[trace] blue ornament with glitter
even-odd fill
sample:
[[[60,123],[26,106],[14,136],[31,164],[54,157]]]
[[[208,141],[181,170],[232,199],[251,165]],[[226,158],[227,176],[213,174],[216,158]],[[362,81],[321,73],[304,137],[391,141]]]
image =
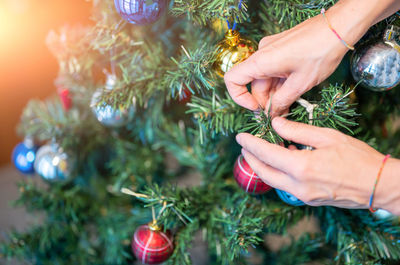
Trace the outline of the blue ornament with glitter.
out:
[[[294,196],[291,194],[285,191],[277,189],[275,189],[276,193],[277,193],[281,200],[290,205],[295,206],[301,206],[305,205],[305,203],[298,199]]]
[[[25,141],[18,144],[17,144],[13,150],[12,155],[12,161],[15,166],[21,173],[28,174],[34,174],[34,164],[36,156],[37,147],[34,144],[32,140],[26,139],[25,140]]]
[[[130,23],[134,24],[143,25],[147,24],[152,23],[159,19],[159,18],[167,7],[167,0],[114,0],[115,6],[118,12],[122,17],[124,19]]]

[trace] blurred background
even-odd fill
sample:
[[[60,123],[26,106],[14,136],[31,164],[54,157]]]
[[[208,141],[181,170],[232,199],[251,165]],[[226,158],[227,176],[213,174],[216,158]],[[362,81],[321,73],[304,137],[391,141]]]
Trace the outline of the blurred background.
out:
[[[56,30],[65,24],[86,24],[91,23],[89,17],[92,3],[87,0],[0,0],[0,129],[0,240],[9,230],[14,228],[20,230],[25,229],[36,223],[40,222],[40,216],[32,216],[27,214],[23,208],[12,208],[11,202],[17,198],[19,193],[15,182],[26,179],[11,164],[11,153],[14,146],[22,140],[16,133],[16,128],[24,107],[30,99],[35,98],[43,99],[56,93],[54,82],[58,72],[58,63],[46,46],[45,41],[48,32],[52,29]],[[18,261],[2,260],[0,256],[0,264],[15,265],[26,265]],[[34,177],[34,181],[40,184],[38,179]]]
[[[29,99],[36,98],[42,99],[56,93],[54,83],[58,70],[58,65],[56,60],[45,45],[45,40],[48,32],[52,29],[58,30],[62,26],[66,24],[74,25],[78,23],[83,25],[91,23],[89,17],[92,4],[90,0],[0,0],[0,127],[0,166],[11,163],[10,159],[12,150],[16,143],[22,140],[16,133],[16,128],[22,111]]]

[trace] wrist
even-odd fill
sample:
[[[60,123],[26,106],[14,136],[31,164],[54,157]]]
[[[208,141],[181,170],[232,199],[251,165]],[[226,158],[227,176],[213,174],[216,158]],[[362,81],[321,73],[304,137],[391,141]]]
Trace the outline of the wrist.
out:
[[[343,40],[353,47],[358,41],[367,31],[370,27],[388,16],[392,14],[400,8],[400,1],[394,0],[363,0],[363,4],[360,6],[360,0],[341,0],[329,9],[326,13],[329,20],[333,27],[339,34]]]
[[[389,158],[384,167],[382,173],[380,180],[377,186],[373,204],[373,207],[387,210],[396,215],[400,215],[400,190],[399,181],[400,164],[400,160]]]
[[[327,11],[327,16],[330,21],[332,25],[339,34],[349,45],[354,46],[358,41],[367,31],[373,24],[373,19],[371,13],[370,8],[366,3],[366,7],[360,8],[359,0],[356,1],[352,0],[342,0],[332,7]]]

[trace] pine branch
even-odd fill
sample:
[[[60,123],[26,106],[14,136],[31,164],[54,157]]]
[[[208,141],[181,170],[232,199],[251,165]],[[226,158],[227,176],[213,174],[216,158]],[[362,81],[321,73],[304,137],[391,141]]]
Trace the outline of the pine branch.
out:
[[[316,255],[320,252],[322,247],[324,246],[324,242],[323,238],[307,234],[303,234],[298,240],[293,240],[289,246],[284,246],[277,254],[270,257],[275,260],[275,264],[279,265],[294,264],[305,264],[312,261],[315,262],[317,261],[312,259],[312,255]],[[321,264],[325,264],[327,262],[321,262]]]
[[[282,233],[289,224],[295,223],[303,217],[307,213],[302,208],[289,206],[282,207],[282,203],[270,202],[266,204],[248,196],[244,198],[242,193],[238,193],[234,196],[228,197],[229,191],[225,189],[225,185],[217,183],[213,185],[208,185],[187,189],[179,189],[172,186],[160,187],[156,185],[148,188],[136,197],[145,203],[145,207],[154,207],[158,222],[166,227],[181,226],[189,226],[193,223],[199,222],[199,226],[207,228],[207,234],[206,238],[212,251],[218,253],[220,248],[224,249],[222,253],[229,254],[218,257],[226,263],[226,262],[240,259],[241,254],[247,250],[250,245],[254,247],[262,241],[261,235],[264,231],[268,231],[278,233]],[[207,190],[209,196],[203,196]]]
[[[242,7],[239,10],[239,0],[207,0],[203,1],[195,0],[176,0],[170,12],[175,16],[186,15],[189,20],[192,20],[198,24],[203,25],[210,21],[217,19],[223,19],[221,20],[232,19],[241,22],[247,18],[247,6],[244,0],[242,3]]]
[[[319,14],[322,8],[328,9],[331,6],[337,2],[337,0],[290,0],[286,1],[264,1],[264,3],[261,7],[259,15],[262,22],[262,29],[269,34],[275,34],[293,27],[298,24],[306,20]]]
[[[162,176],[167,181],[167,172],[163,172],[166,166],[164,162],[165,156],[163,151],[156,148],[149,148],[149,145],[144,144],[134,141],[129,141],[122,139],[120,139],[112,145],[108,145],[108,149],[112,148],[114,151],[111,157],[106,164],[106,166],[109,170],[109,174],[112,178],[113,183],[109,190],[117,194],[123,186],[133,187],[140,189],[157,178]]]
[[[217,160],[220,160],[218,155],[214,155],[217,151],[216,141],[210,141],[208,140],[200,144],[200,136],[198,132],[190,128],[187,128],[184,122],[180,121],[177,125],[173,124],[164,123],[162,128],[157,132],[160,139],[158,144],[167,150],[177,158],[181,165],[197,168],[201,172],[206,172],[212,173],[210,166],[213,164],[218,164]]]
[[[141,225],[146,223],[149,217],[148,210],[141,207],[131,212],[126,211],[126,209],[110,209],[110,207],[102,211],[102,216],[96,220],[96,231],[97,235],[99,243],[94,244],[99,256],[98,258],[99,262],[106,264],[111,264],[120,265],[133,262],[133,256],[131,246],[132,239],[136,228]]]
[[[207,95],[202,98],[197,97],[193,97],[192,102],[186,105],[188,105],[190,109],[186,113],[192,114],[198,123],[201,139],[202,143],[208,134],[213,138],[220,134],[225,135],[239,131],[241,129],[242,125],[247,118],[243,114],[245,110],[237,106],[227,93],[225,93],[224,97],[219,96],[216,91],[212,91],[212,95]]]
[[[97,137],[103,129],[97,123],[91,113],[86,110],[80,111],[73,109],[66,113],[58,99],[50,99],[43,102],[35,100],[30,101],[24,110],[21,118],[21,122],[18,130],[21,134],[30,136],[40,141],[49,141],[54,139],[66,149],[70,149],[80,145],[82,143],[88,138],[92,139],[94,145],[103,140]],[[93,148],[93,145],[87,145],[88,149]],[[81,121],[85,120],[88,122],[82,123]],[[80,137],[75,137],[75,135],[80,135]]]
[[[192,247],[192,243],[195,233],[199,230],[199,226],[198,222],[193,222],[188,224],[180,229],[175,236],[175,246],[174,253],[166,263],[172,265],[192,265],[192,260],[188,251]]]
[[[326,235],[326,241],[337,245],[337,253],[336,260],[345,264],[374,264],[381,260],[400,260],[400,228],[397,221],[392,219],[384,220],[377,220],[368,212],[364,210],[346,210],[329,207],[324,207],[317,209],[318,214],[321,218],[321,225]]]
[[[259,111],[257,112],[249,112],[245,115],[248,119],[247,123],[243,127],[239,132],[248,132],[269,142],[278,144],[284,141],[275,131],[272,127],[272,121],[271,116],[267,115],[264,111]]]
[[[112,90],[104,90],[97,103],[97,107],[105,104],[117,108],[121,107],[126,108],[138,106],[145,106],[152,97],[156,94],[159,98],[166,99],[163,95],[167,90],[167,85],[159,79],[165,74],[166,69],[168,69],[168,64],[165,59],[161,45],[153,45],[143,44],[140,49],[138,49],[128,57],[124,52],[122,58],[111,63],[118,67],[117,71],[117,80]]]
[[[75,264],[92,264],[98,253],[94,252],[89,248],[81,244],[85,239],[85,235],[79,231],[75,230],[71,227],[64,224],[56,223],[49,223],[45,226],[32,228],[27,234],[14,232],[10,235],[10,243],[6,245],[2,245],[0,249],[4,256],[8,258],[15,257],[19,259],[23,259],[32,263],[39,263],[45,265],[72,263]],[[73,250],[67,246],[74,246]]]
[[[29,211],[45,211],[51,219],[65,222],[69,224],[74,223],[78,224],[86,221],[86,217],[90,208],[91,211],[97,211],[98,209],[95,204],[90,203],[89,194],[84,193],[81,187],[77,186],[72,188],[67,185],[51,185],[51,192],[45,192],[45,190],[39,188],[33,184],[28,182],[23,182],[18,184],[21,193],[19,199],[14,204],[19,206],[24,205]]]
[[[264,241],[261,236],[263,229],[264,228],[260,225],[263,221],[262,217],[258,214],[254,214],[254,209],[249,201],[249,197],[247,197],[238,201],[236,207],[229,209],[229,216],[226,212],[222,212],[223,216],[219,221],[224,224],[226,239],[223,243],[228,255],[230,262],[240,257],[241,252],[247,252],[249,247],[254,247]]]
[[[349,88],[345,89],[343,85],[331,85],[328,87],[322,89],[320,93],[321,97],[321,100],[315,103],[317,107],[313,111],[313,117],[311,122],[304,106],[300,105],[293,109],[290,115],[294,120],[306,123],[312,122],[313,125],[320,127],[325,127],[337,129],[345,129],[348,133],[353,134],[351,127],[357,126],[355,119],[358,115],[355,110],[355,104],[350,103],[349,95],[354,92]]]
[[[189,90],[192,95],[199,93],[204,94],[205,91],[213,89],[215,85],[214,80],[210,79],[209,69],[213,64],[215,59],[213,53],[206,48],[205,44],[192,53],[181,46],[183,53],[178,60],[174,58],[171,58],[176,65],[175,69],[168,70],[164,78],[166,83],[168,83],[171,90],[171,97],[174,98],[178,97],[182,98],[186,90]]]

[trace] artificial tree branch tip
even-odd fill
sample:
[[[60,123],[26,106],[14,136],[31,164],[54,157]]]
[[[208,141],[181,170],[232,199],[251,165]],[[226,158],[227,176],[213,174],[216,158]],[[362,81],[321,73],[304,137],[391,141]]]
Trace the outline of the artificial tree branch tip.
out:
[[[148,196],[144,194],[137,193],[131,190],[126,188],[122,188],[121,191],[122,193],[133,196],[139,198],[148,198]]]

